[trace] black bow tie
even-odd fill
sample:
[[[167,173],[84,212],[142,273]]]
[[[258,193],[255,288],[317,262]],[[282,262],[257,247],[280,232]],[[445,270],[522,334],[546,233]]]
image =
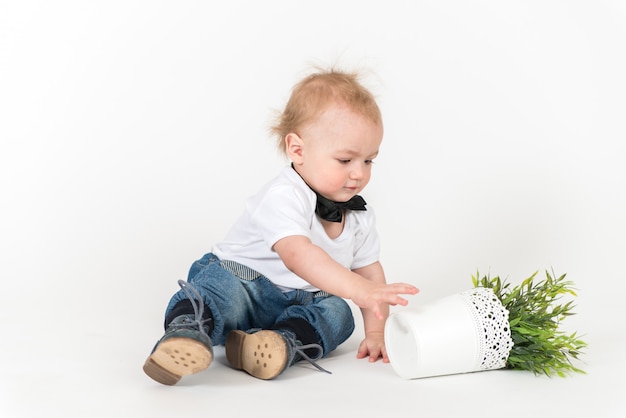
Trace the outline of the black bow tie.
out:
[[[346,202],[335,202],[324,197],[314,190],[317,197],[316,209],[315,211],[318,216],[325,220],[332,222],[341,222],[342,220],[344,210],[366,210],[366,202],[361,196],[357,195]]]
[[[332,222],[341,222],[343,217],[343,210],[366,210],[366,201],[361,196],[356,195],[346,202],[336,202],[326,198],[309,186],[310,189],[316,194],[317,200],[315,213],[323,219]],[[292,162],[291,167],[297,174],[297,172]]]

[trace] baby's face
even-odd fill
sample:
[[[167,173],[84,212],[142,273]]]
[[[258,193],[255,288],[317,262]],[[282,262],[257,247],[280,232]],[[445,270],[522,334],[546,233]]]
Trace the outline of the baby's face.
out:
[[[343,202],[360,193],[370,180],[373,159],[377,157],[383,134],[383,127],[342,105],[332,105],[313,122],[304,127],[300,133],[303,145],[301,160],[293,163],[297,171],[310,186],[325,197],[335,201]]]

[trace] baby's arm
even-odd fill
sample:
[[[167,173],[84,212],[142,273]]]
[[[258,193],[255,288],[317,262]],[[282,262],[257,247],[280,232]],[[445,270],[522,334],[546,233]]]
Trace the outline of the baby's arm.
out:
[[[369,309],[361,308],[364,324],[365,337],[358,349],[357,354],[357,358],[364,358],[369,357],[369,362],[376,362],[381,356],[384,362],[388,363],[389,359],[385,348],[384,333],[385,322],[389,314],[389,305],[381,306],[382,319],[378,317]],[[376,283],[385,284],[386,280],[382,266],[378,261],[368,266],[354,270],[354,272],[371,281]]]
[[[322,248],[314,244],[305,236],[293,235],[280,240],[272,247],[280,256],[287,268],[314,286],[337,296],[351,300],[364,311],[364,319],[367,326],[375,323],[374,319],[384,323],[388,314],[388,305],[400,305],[404,306],[409,302],[401,296],[401,294],[416,294],[419,290],[411,285],[403,283],[386,284],[382,269],[378,263],[356,271],[367,274],[365,277],[344,267],[331,258]],[[379,324],[371,329],[379,329]],[[380,271],[375,270],[377,264]]]

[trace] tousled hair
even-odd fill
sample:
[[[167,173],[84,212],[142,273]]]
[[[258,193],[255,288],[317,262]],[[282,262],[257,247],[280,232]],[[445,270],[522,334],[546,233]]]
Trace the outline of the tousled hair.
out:
[[[290,133],[298,133],[298,129],[314,120],[319,116],[332,104],[343,104],[347,106],[353,111],[378,124],[382,123],[381,112],[372,93],[360,83],[358,74],[334,69],[326,70],[318,70],[314,73],[307,76],[294,86],[289,99],[284,109],[278,116],[275,124],[270,127],[270,132],[278,138],[278,147],[284,154],[285,150],[285,138]]]

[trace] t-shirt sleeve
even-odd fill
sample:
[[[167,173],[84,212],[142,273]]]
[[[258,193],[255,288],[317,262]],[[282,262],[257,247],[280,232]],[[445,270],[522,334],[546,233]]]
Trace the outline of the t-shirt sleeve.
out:
[[[250,211],[250,219],[254,226],[262,238],[270,248],[279,240],[288,236],[299,235],[310,238],[311,218],[312,211],[310,202],[305,195],[298,190],[284,185],[280,185],[271,188],[265,193],[260,201],[256,202],[256,207]]]

